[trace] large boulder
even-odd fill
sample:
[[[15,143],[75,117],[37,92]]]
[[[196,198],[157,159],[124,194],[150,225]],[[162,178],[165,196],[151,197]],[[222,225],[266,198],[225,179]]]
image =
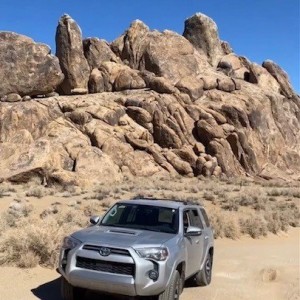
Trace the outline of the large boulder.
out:
[[[263,67],[262,66],[255,63],[251,63],[250,65],[249,63],[249,79],[248,81],[259,86],[270,94],[271,93],[280,93],[280,86],[277,80]]]
[[[10,94],[19,94],[20,96],[31,95],[41,95],[53,92],[62,81],[64,77],[60,68],[58,59],[52,55],[49,47],[44,44],[36,43],[31,39],[25,36],[10,32],[0,32],[0,59],[1,63],[0,74],[0,97]]]
[[[90,74],[90,68],[86,59],[84,55],[81,30],[75,21],[68,15],[61,16],[61,18],[57,27],[56,36],[56,54],[59,59],[61,68],[65,76],[64,80],[60,86],[59,91],[63,94],[69,95],[72,94],[84,94],[88,92],[88,82]]]
[[[141,89],[146,87],[145,81],[142,78],[137,70],[134,70],[127,66],[119,63],[111,62],[107,61],[102,63],[99,69],[101,71],[104,84],[104,89],[107,91],[120,91],[130,89]],[[95,68],[92,73],[95,73]]]
[[[135,21],[120,39],[118,39],[112,43],[112,48],[121,58],[124,62],[128,64],[131,68],[138,69],[142,71],[146,70],[151,72],[160,77],[164,77],[169,80],[172,84],[176,84],[182,77],[193,76],[200,73],[200,71],[209,68],[208,63],[200,57],[199,53],[194,48],[184,37],[174,32],[166,30],[162,33],[157,31],[150,31],[146,25],[140,21]]]
[[[219,38],[217,25],[212,19],[205,15],[200,13],[197,13],[185,21],[185,27],[184,31],[183,36],[190,41],[193,46],[202,54],[206,56],[208,60],[213,66],[217,66],[220,59],[224,54],[221,42]]]
[[[91,70],[95,68],[99,68],[103,62],[108,61],[117,62],[115,63],[120,63],[120,58],[118,58],[110,48],[109,44],[105,40],[101,40],[97,38],[88,38],[83,40],[83,44],[84,54],[87,60]]]
[[[197,100],[199,98],[203,95],[203,90],[204,84],[203,80],[196,78],[192,76],[182,78],[178,83],[177,81],[176,87],[182,92],[188,94],[193,101]]]
[[[278,65],[272,61],[271,60],[267,60],[263,62],[262,66],[276,79],[279,84],[281,89],[280,92],[285,96],[288,98],[292,98],[295,94],[289,80],[287,73]]]

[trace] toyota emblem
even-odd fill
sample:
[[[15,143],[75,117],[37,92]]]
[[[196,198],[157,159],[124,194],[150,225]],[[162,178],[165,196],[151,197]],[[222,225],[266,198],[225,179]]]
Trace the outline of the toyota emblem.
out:
[[[101,256],[109,256],[111,252],[111,250],[109,248],[103,247],[101,248],[100,248],[99,252]]]

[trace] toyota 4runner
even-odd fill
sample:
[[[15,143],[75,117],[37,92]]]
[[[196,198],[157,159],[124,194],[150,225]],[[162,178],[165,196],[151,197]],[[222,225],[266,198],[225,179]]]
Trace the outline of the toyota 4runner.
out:
[[[62,276],[61,288],[63,300],[80,300],[87,289],[104,293],[124,295],[133,298],[141,298],[145,297],[160,300],[170,300],[179,299],[185,282],[189,278],[196,286],[207,285],[211,282],[214,249],[213,234],[206,212],[201,205],[173,200],[135,199],[131,200],[118,202],[109,209],[103,218],[97,217],[91,217],[92,226],[74,233],[64,239],[60,254],[59,271]]]

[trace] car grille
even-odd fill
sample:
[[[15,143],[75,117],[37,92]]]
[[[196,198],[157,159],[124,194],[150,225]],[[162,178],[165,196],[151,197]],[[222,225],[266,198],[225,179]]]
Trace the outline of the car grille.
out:
[[[110,254],[115,254],[119,255],[130,256],[130,254],[128,250],[124,249],[113,248],[109,248],[110,250]],[[87,250],[99,252],[102,247],[103,246],[91,245],[85,244],[82,249]],[[105,248],[107,248],[106,246]]]
[[[76,268],[77,267],[92,270],[110,273],[116,274],[129,275],[134,276],[135,271],[135,267],[134,264],[127,263],[113,262],[106,261],[87,258],[77,256]]]

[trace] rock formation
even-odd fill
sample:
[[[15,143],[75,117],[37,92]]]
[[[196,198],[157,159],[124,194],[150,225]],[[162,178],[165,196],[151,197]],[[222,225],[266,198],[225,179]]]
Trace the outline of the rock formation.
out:
[[[293,90],[286,73],[275,63],[267,61],[261,66],[233,53],[229,45],[219,39],[216,25],[211,19],[199,13],[186,20],[184,36],[170,31],[152,31],[140,21],[135,21],[123,35],[110,44],[97,38],[82,39],[80,27],[68,16],[62,16],[57,31],[57,53],[62,71],[65,76],[64,83],[57,58],[50,56],[46,46],[38,46],[29,39],[10,33],[0,33],[0,38],[13,39],[14,53],[23,53],[25,45],[30,45],[28,55],[34,57],[45,77],[42,85],[38,78],[29,76],[32,60],[25,61],[18,58],[18,69],[12,72],[8,58],[6,61],[6,75],[9,80],[3,79],[0,83],[1,100],[0,109],[0,181],[24,182],[36,178],[47,184],[87,184],[110,180],[117,181],[126,176],[168,176],[178,174],[185,176],[257,176],[265,178],[300,178],[300,98]],[[45,99],[31,97],[55,91],[61,94]],[[8,43],[0,46],[0,57],[6,57]],[[88,95],[61,96],[88,93]]]

